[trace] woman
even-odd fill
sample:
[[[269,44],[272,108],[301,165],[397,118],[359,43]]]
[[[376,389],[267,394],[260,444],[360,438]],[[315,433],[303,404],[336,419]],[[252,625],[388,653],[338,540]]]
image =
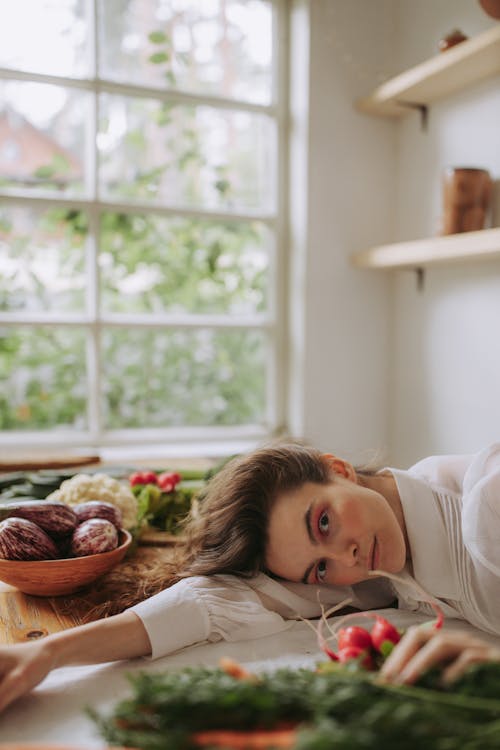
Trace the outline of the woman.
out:
[[[42,680],[52,668],[72,664],[97,663],[148,655],[154,658],[201,641],[238,640],[273,634],[289,627],[294,619],[317,617],[325,607],[347,600],[356,609],[386,607],[397,597],[400,607],[432,614],[427,596],[421,596],[422,587],[438,600],[446,615],[463,619],[490,633],[500,634],[500,547],[497,543],[500,521],[500,444],[472,456],[451,456],[426,458],[408,471],[389,469],[374,473],[356,470],[350,463],[300,444],[286,443],[257,450],[230,462],[210,483],[198,514],[190,519],[186,529],[187,540],[177,562],[176,584],[166,589],[167,579],[158,582],[159,593],[118,615],[47,637],[40,642],[0,649],[0,710]],[[398,583],[389,583],[376,570],[398,575]],[[391,661],[396,674],[385,674],[395,680],[406,666]]]

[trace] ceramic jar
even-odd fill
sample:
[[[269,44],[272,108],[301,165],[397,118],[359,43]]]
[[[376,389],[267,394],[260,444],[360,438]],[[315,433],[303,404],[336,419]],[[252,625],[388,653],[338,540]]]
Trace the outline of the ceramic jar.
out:
[[[442,231],[443,235],[480,230],[484,228],[487,214],[491,201],[493,182],[488,171],[482,168],[455,167],[446,169],[443,178],[443,212]]]

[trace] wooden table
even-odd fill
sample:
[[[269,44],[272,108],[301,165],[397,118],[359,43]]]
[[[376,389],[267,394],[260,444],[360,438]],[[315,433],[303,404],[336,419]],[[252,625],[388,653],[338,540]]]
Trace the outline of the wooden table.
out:
[[[78,597],[75,597],[76,604],[72,611],[68,611],[67,601],[57,597],[40,597],[24,594],[16,589],[0,581],[0,645],[30,641],[45,635],[82,624],[84,621],[78,609]],[[24,460],[20,458],[14,462],[0,461],[0,472],[23,470],[34,470],[52,468],[81,468],[85,472],[85,465],[92,464],[105,466],[96,455],[79,458],[72,457],[66,460],[56,457],[44,457],[37,462],[30,456]],[[178,540],[164,532],[157,532],[151,530],[146,533],[131,562],[140,566],[143,561],[146,565],[156,555],[168,556],[170,547]],[[209,468],[214,462],[206,459],[178,459],[169,461],[182,468]],[[158,465],[159,461],[146,460],[133,463],[145,467]],[[126,561],[120,565],[130,564]]]
[[[0,644],[10,644],[30,641],[61,630],[81,624],[78,614],[72,615],[64,614],[58,610],[57,597],[46,598],[27,595],[4,583],[0,582]]]
[[[71,597],[75,605],[68,609],[68,597],[40,597],[24,594],[16,589],[0,581],[0,645],[26,642],[81,624],[85,621],[83,615],[84,609],[79,611],[78,604],[78,596]],[[130,559],[126,560],[114,569],[114,573],[133,565],[135,571],[139,576],[143,565],[145,572],[151,561],[159,559],[166,560],[172,553],[173,546],[144,546],[140,545]]]

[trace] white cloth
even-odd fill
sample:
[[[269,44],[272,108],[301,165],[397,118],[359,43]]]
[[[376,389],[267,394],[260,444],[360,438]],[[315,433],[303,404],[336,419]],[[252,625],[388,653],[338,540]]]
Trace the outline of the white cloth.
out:
[[[500,635],[500,454],[500,443],[474,456],[443,456],[424,459],[407,471],[392,469],[400,494],[410,544],[412,561],[403,574],[407,584],[391,584],[379,578],[352,587],[316,586],[276,581],[263,573],[249,580],[225,575],[188,578],[131,608],[141,618],[150,639],[153,659],[195,643],[220,640],[237,641],[272,635],[288,629],[294,619],[319,617],[322,605],[326,609],[348,597],[352,597],[352,606],[364,610],[388,606],[397,594],[400,608],[428,614],[433,614],[424,597],[413,585],[414,580],[430,594],[439,599],[445,615],[469,621],[480,629]]]

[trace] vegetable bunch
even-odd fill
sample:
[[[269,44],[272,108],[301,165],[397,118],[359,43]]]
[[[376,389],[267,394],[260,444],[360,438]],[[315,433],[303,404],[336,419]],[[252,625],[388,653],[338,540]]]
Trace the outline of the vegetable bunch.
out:
[[[177,485],[182,479],[181,474],[177,472],[167,472],[157,473],[153,471],[139,471],[131,474],[129,478],[130,485],[133,486],[152,484],[157,486],[164,492],[168,493],[174,491]]]
[[[338,651],[334,652],[325,645],[323,649],[330,659],[342,663],[357,660],[365,669],[372,670],[376,669],[380,662],[380,658],[385,659],[401,638],[401,634],[397,628],[384,618],[374,614],[375,622],[370,631],[362,627],[355,625],[340,629],[337,634],[337,641]]]
[[[176,471],[172,470],[157,472],[149,470],[133,472],[128,478],[131,490],[138,502],[138,516],[141,522],[176,535],[181,530],[181,523],[190,510],[193,499],[204,489],[206,472],[202,470],[186,470]]]
[[[377,670],[401,638],[402,634],[393,624],[379,615],[369,612],[359,612],[346,615],[337,624],[336,630],[332,629],[328,623],[327,617],[350,603],[352,599],[347,599],[333,607],[326,613],[322,607],[322,614],[316,629],[306,620],[316,633],[320,648],[327,655],[331,661],[343,663],[354,662],[367,670]],[[441,628],[445,619],[439,603],[422,588],[415,580],[413,584],[423,600],[428,602],[436,614],[436,620],[428,624],[436,630]],[[339,627],[344,623],[351,618],[360,617],[375,620],[370,631],[360,626]],[[405,582],[400,577],[394,574],[376,570],[372,574],[384,576],[396,581]],[[328,641],[333,639],[337,641],[338,651],[334,651],[328,646]],[[326,638],[322,630],[325,625],[330,632],[330,637]]]
[[[208,743],[210,747],[277,747],[273,739],[264,740],[273,729],[289,730],[287,736],[282,732],[280,736],[285,743],[278,746],[302,750],[387,750],[403,747],[408,750],[492,750],[499,747],[500,723],[500,664],[484,664],[475,666],[450,690],[416,687],[398,687],[376,683],[373,673],[351,671],[344,665],[330,662],[328,671],[283,669],[251,679],[235,677],[220,669],[193,668],[174,673],[137,673],[130,677],[133,695],[116,706],[110,716],[91,714],[108,744],[149,750],[195,748]],[[232,737],[231,744],[223,743],[223,737]]]

